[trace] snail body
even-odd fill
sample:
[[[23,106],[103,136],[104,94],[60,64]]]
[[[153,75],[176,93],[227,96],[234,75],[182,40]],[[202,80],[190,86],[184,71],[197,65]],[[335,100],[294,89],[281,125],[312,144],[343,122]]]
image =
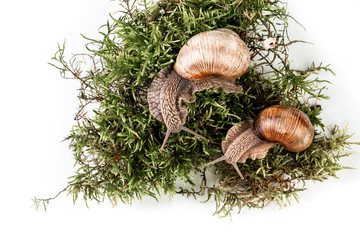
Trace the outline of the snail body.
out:
[[[254,121],[252,120],[241,122],[237,125],[230,128],[226,136],[225,141],[222,141],[222,150],[224,154],[223,156],[203,166],[207,166],[224,160],[229,163],[232,164],[242,179],[244,179],[237,165],[237,162],[243,163],[249,158],[253,160],[263,158],[266,156],[269,149],[276,144],[279,143],[287,150],[293,152],[299,152],[304,150],[310,146],[314,136],[314,128],[306,114],[295,108],[287,106],[275,105],[265,109],[258,114]]]
[[[192,88],[187,82],[188,80],[183,78],[174,71],[170,65],[160,71],[154,79],[148,91],[148,98],[150,113],[159,121],[164,122],[167,127],[167,131],[162,145],[160,149],[160,153],[162,151],[168,139],[171,132],[177,133],[181,130],[184,130],[204,140],[208,141],[207,139],[189,129],[184,126],[188,112],[181,104],[182,101],[189,103],[196,101],[191,93],[193,92]]]
[[[195,101],[194,93],[215,87],[217,92],[223,90],[227,93],[242,91],[242,87],[235,84],[235,79],[242,75],[248,68],[250,60],[250,54],[248,49],[245,44],[236,33],[228,29],[219,29],[201,33],[192,37],[181,49],[177,57],[175,64],[164,68],[156,75],[148,91],[148,98],[150,113],[158,120],[165,123],[167,127],[166,135],[160,150],[162,151],[171,132],[177,132],[184,130],[196,136],[208,141],[207,139],[192,131],[184,126],[188,112],[181,104],[184,101],[190,103]]]

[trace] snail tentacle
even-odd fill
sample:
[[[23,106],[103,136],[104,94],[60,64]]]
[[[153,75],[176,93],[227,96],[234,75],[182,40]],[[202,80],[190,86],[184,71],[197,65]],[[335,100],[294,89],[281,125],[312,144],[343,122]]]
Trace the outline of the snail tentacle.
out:
[[[209,142],[209,140],[193,131],[186,127],[182,125],[180,126],[181,130],[183,130],[193,135],[206,141]]]
[[[232,164],[235,169],[239,175],[242,180],[244,179],[244,178],[236,162],[232,162]]]
[[[223,156],[217,159],[207,163],[201,166],[204,167],[209,166],[225,160],[227,159],[227,156],[223,155]]]
[[[217,159],[207,163],[201,166],[204,167],[209,166],[217,163],[228,159],[229,158],[225,155],[223,155],[223,156]],[[239,168],[238,167],[236,162],[233,162],[231,163],[235,169],[238,173],[241,178],[241,179],[245,179],[244,178]]]
[[[167,141],[170,135],[171,131],[172,130],[168,128],[166,132],[166,134],[160,149],[160,151],[159,149],[160,153],[162,152]]]

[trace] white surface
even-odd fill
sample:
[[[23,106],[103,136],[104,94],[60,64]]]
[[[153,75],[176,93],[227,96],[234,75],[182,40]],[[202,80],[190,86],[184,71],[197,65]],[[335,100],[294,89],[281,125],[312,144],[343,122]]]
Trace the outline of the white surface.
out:
[[[70,196],[62,195],[50,204],[47,212],[33,210],[31,198],[52,196],[66,185],[67,178],[73,174],[73,155],[68,149],[68,142],[61,142],[75,123],[73,119],[77,106],[77,82],[61,79],[57,70],[47,64],[56,50],[56,43],[67,39],[67,53],[76,53],[84,51],[85,40],[79,34],[97,38],[98,27],[106,22],[109,13],[117,11],[116,3],[105,0],[20,1],[3,2],[0,10],[1,38],[1,95],[1,160],[0,235],[1,239],[84,239],[149,238],[170,239],[303,239],[308,237],[325,239],[353,239],[360,234],[356,218],[360,213],[360,183],[359,170],[344,170],[339,173],[340,179],[332,179],[323,183],[309,183],[307,191],[300,193],[300,204],[293,201],[291,206],[280,210],[275,206],[260,210],[243,210],[240,216],[234,213],[232,221],[212,216],[215,203],[202,204],[192,199],[176,197],[169,202],[166,196],[158,203],[151,199],[145,199],[142,203],[137,201],[132,206],[120,205],[114,208],[106,202],[100,205],[91,202],[89,210],[80,199],[74,207]],[[357,133],[351,140],[360,142],[359,86],[359,41],[358,14],[360,2],[355,0],[332,1],[326,0],[289,0],[288,12],[306,27],[306,32],[291,21],[291,39],[303,39],[314,43],[314,45],[300,45],[292,50],[292,58],[297,66],[305,67],[313,61],[330,63],[338,76],[322,75],[333,82],[326,93],[332,100],[321,102],[324,110],[322,115],[325,123],[344,126],[349,122],[349,131]],[[359,154],[341,160],[344,165],[359,168]],[[360,147],[354,146],[351,152],[360,152]]]

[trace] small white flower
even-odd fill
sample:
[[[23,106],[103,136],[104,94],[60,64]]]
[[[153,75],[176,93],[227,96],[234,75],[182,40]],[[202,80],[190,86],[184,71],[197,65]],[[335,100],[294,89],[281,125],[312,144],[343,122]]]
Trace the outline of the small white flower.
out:
[[[267,50],[271,48],[274,48],[276,46],[276,42],[277,42],[275,38],[269,38],[263,41],[263,46],[265,50]]]

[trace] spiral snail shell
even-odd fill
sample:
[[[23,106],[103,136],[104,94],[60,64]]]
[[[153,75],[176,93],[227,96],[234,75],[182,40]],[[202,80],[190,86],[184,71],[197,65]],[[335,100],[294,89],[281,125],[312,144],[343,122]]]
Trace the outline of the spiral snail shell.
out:
[[[203,32],[192,37],[181,49],[178,55],[174,68],[177,73],[188,80],[201,80],[207,77],[214,75],[224,79],[235,79],[241,76],[248,68],[250,61],[250,54],[246,45],[234,31],[222,28],[214,30]]]
[[[254,122],[254,131],[257,136],[264,141],[280,143],[286,150],[293,152],[299,152],[308,148],[312,141],[314,134],[314,129],[307,115],[301,111],[295,108],[287,106],[276,105],[265,109],[258,114]]]
[[[217,159],[202,166],[207,166],[224,160],[229,163],[232,164],[242,179],[244,179],[237,165],[237,161],[243,163],[249,158],[253,160],[265,157],[269,149],[277,143],[279,143],[287,150],[293,152],[299,152],[304,150],[310,146],[314,136],[314,128],[306,114],[299,110],[289,106],[275,105],[265,109],[258,114],[254,121],[252,120],[241,122],[237,125],[230,128],[226,136],[225,141],[222,141],[222,148],[224,155]]]
[[[215,29],[217,30],[207,31],[193,36],[181,49],[178,55],[174,66],[168,66],[161,70],[155,77],[148,91],[148,98],[150,113],[158,120],[165,123],[167,130],[163,143],[160,149],[162,151],[171,132],[177,132],[184,130],[196,136],[208,141],[207,139],[189,129],[184,126],[188,112],[182,105],[182,101],[190,103],[195,101],[194,93],[215,87],[217,92],[223,89],[227,93],[242,91],[242,87],[235,84],[235,79],[242,75],[248,68],[250,60],[250,53],[244,42],[240,38],[234,31],[227,29]]]

